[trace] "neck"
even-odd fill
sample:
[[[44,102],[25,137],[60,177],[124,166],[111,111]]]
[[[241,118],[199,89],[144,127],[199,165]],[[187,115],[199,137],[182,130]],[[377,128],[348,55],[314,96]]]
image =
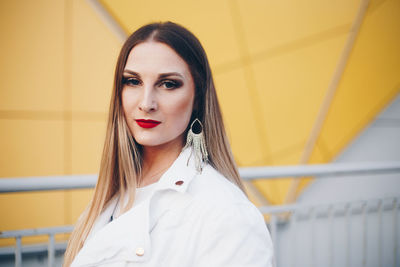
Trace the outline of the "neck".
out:
[[[143,157],[142,180],[140,184],[141,187],[151,184],[158,181],[164,172],[169,168],[179,155],[182,149],[182,142],[177,143],[175,142],[156,146],[143,146]]]

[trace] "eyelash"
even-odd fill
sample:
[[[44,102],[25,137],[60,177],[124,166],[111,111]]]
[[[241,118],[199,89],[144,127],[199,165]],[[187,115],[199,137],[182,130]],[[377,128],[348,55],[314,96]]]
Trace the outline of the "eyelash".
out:
[[[166,89],[174,89],[178,88],[182,86],[182,83],[180,81],[168,80],[164,80],[160,82],[160,85],[164,85]],[[166,85],[169,85],[173,87],[169,87]]]
[[[123,80],[122,81],[124,85],[132,86],[136,86],[140,84],[140,81],[138,79],[130,77],[123,77]],[[131,83],[133,82],[137,83],[135,84]]]
[[[158,86],[162,86],[162,85],[166,86],[164,88],[170,90],[178,88],[182,86],[182,82],[180,81],[173,80],[169,79],[164,79],[166,80],[161,80],[158,84]],[[123,77],[123,85],[134,86],[132,87],[137,86],[141,84],[141,81],[135,78],[131,77]],[[168,87],[167,85],[171,86],[172,87]]]

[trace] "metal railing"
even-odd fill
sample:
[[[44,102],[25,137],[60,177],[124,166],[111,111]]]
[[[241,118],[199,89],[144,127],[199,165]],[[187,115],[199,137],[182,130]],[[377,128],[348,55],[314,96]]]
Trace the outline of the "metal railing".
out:
[[[283,232],[287,232],[286,244],[290,238],[291,244],[284,246],[288,249],[283,252],[290,259],[282,263],[276,262],[277,266],[317,266],[316,261],[317,255],[321,256],[321,252],[317,252],[316,223],[322,224],[327,234],[323,235],[324,239],[318,242],[328,244],[328,248],[325,254],[324,266],[388,266],[396,267],[400,263],[398,254],[399,242],[399,235],[398,213],[400,198],[400,193],[399,196],[376,198],[345,202],[335,202],[311,204],[296,204],[276,206],[260,207],[261,213],[270,215],[269,227],[274,246],[276,255],[280,253],[278,244],[284,242],[278,238]],[[384,229],[383,225],[390,226],[387,230],[393,234],[393,238],[386,247],[392,247],[391,252],[384,255],[383,247],[384,239]],[[371,265],[372,260],[368,258],[369,252],[368,245],[373,241],[377,250],[375,265]],[[341,240],[340,244],[343,246],[342,252],[335,255],[335,238]],[[302,260],[298,260],[297,251],[300,245],[303,252],[308,251]],[[356,227],[359,231],[358,238],[352,238],[352,233]],[[308,241],[298,237],[300,233],[308,236]],[[344,259],[340,265],[333,263],[338,258]],[[373,218],[375,222],[373,226],[368,223]],[[335,226],[341,226],[338,231],[334,231]],[[358,259],[352,259],[352,255],[357,255]],[[370,234],[374,234],[376,238],[371,238]],[[285,258],[277,256],[276,260]],[[278,228],[287,228],[283,230]],[[362,250],[355,253],[356,250]]]
[[[392,227],[394,236],[392,249],[393,261],[393,266],[397,266],[399,262],[397,253],[398,249],[398,238],[397,234],[398,222],[398,212],[400,196],[393,196],[376,199],[345,202],[306,204],[298,203],[287,205],[259,207],[261,213],[269,215],[269,227],[274,246],[278,266],[298,266],[301,261],[296,255],[298,236],[300,232],[308,232],[310,250],[307,266],[317,266],[318,262],[316,243],[317,239],[314,227],[322,218],[326,218],[329,232],[328,249],[329,266],[333,266],[335,257],[334,252],[334,233],[335,221],[344,220],[348,223],[344,231],[347,236],[347,249],[345,266],[353,266],[351,237],[350,239],[351,223],[358,216],[363,217],[362,251],[364,267],[368,262],[367,239],[368,231],[368,216],[375,212],[378,216],[379,264],[384,267],[383,236],[383,223],[388,211],[392,212],[393,223]],[[262,167],[240,168],[239,172],[244,180],[263,179],[274,179],[282,177],[298,177],[314,176],[318,178],[360,175],[400,173],[400,162],[388,162],[384,163],[345,163],[275,167]],[[74,226],[63,226],[58,227],[0,232],[0,238],[16,238],[16,247],[0,247],[0,255],[8,255],[12,253],[15,255],[15,266],[22,266],[22,253],[30,251],[43,252],[47,250],[48,258],[48,266],[54,266],[55,251],[65,249],[65,243],[56,243],[54,236],[58,234],[71,232]],[[26,178],[0,178],[0,193],[53,190],[78,189],[90,188],[94,187],[97,179],[97,175],[75,175],[71,176],[38,177]],[[21,241],[23,236],[44,235],[50,236],[47,246],[43,245],[34,247],[23,245]],[[280,248],[278,244],[288,242],[289,239],[290,254],[285,251],[290,257],[290,262],[279,262]],[[308,226],[308,231],[304,231],[304,221]]]
[[[14,251],[15,255],[15,266],[22,266],[22,252],[40,252],[46,249],[44,245],[32,246],[22,246],[22,237],[32,236],[47,235],[49,239],[47,247],[48,265],[50,267],[54,266],[55,258],[55,253],[56,249],[61,250],[66,250],[66,243],[60,243],[56,245],[55,236],[57,234],[69,233],[73,230],[73,226],[62,226],[60,227],[55,227],[36,229],[29,229],[12,231],[8,231],[0,232],[0,238],[15,238],[16,244]],[[0,254],[7,254],[11,251],[8,247],[0,249]]]

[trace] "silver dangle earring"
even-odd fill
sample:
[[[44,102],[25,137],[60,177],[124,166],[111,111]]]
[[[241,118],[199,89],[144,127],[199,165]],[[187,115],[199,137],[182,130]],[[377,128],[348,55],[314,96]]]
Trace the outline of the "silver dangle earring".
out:
[[[192,147],[192,150],[187,163],[187,165],[192,155],[193,153],[194,155],[195,163],[195,167],[198,173],[201,173],[203,168],[204,163],[206,163],[208,159],[208,155],[204,136],[203,131],[203,126],[199,119],[196,118],[192,123],[190,128],[187,134],[187,139],[186,144],[184,148],[191,147]],[[195,123],[197,123],[200,127],[196,127]]]

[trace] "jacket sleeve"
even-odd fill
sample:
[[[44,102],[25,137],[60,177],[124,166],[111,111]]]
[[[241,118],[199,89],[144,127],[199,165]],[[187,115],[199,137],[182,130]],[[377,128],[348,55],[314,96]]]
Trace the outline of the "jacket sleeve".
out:
[[[217,209],[215,209],[206,216],[198,246],[197,256],[195,259],[194,266],[201,267],[221,267],[225,266],[236,267],[273,267],[273,248],[270,236],[267,227],[261,214],[254,205],[250,204],[241,203]]]

